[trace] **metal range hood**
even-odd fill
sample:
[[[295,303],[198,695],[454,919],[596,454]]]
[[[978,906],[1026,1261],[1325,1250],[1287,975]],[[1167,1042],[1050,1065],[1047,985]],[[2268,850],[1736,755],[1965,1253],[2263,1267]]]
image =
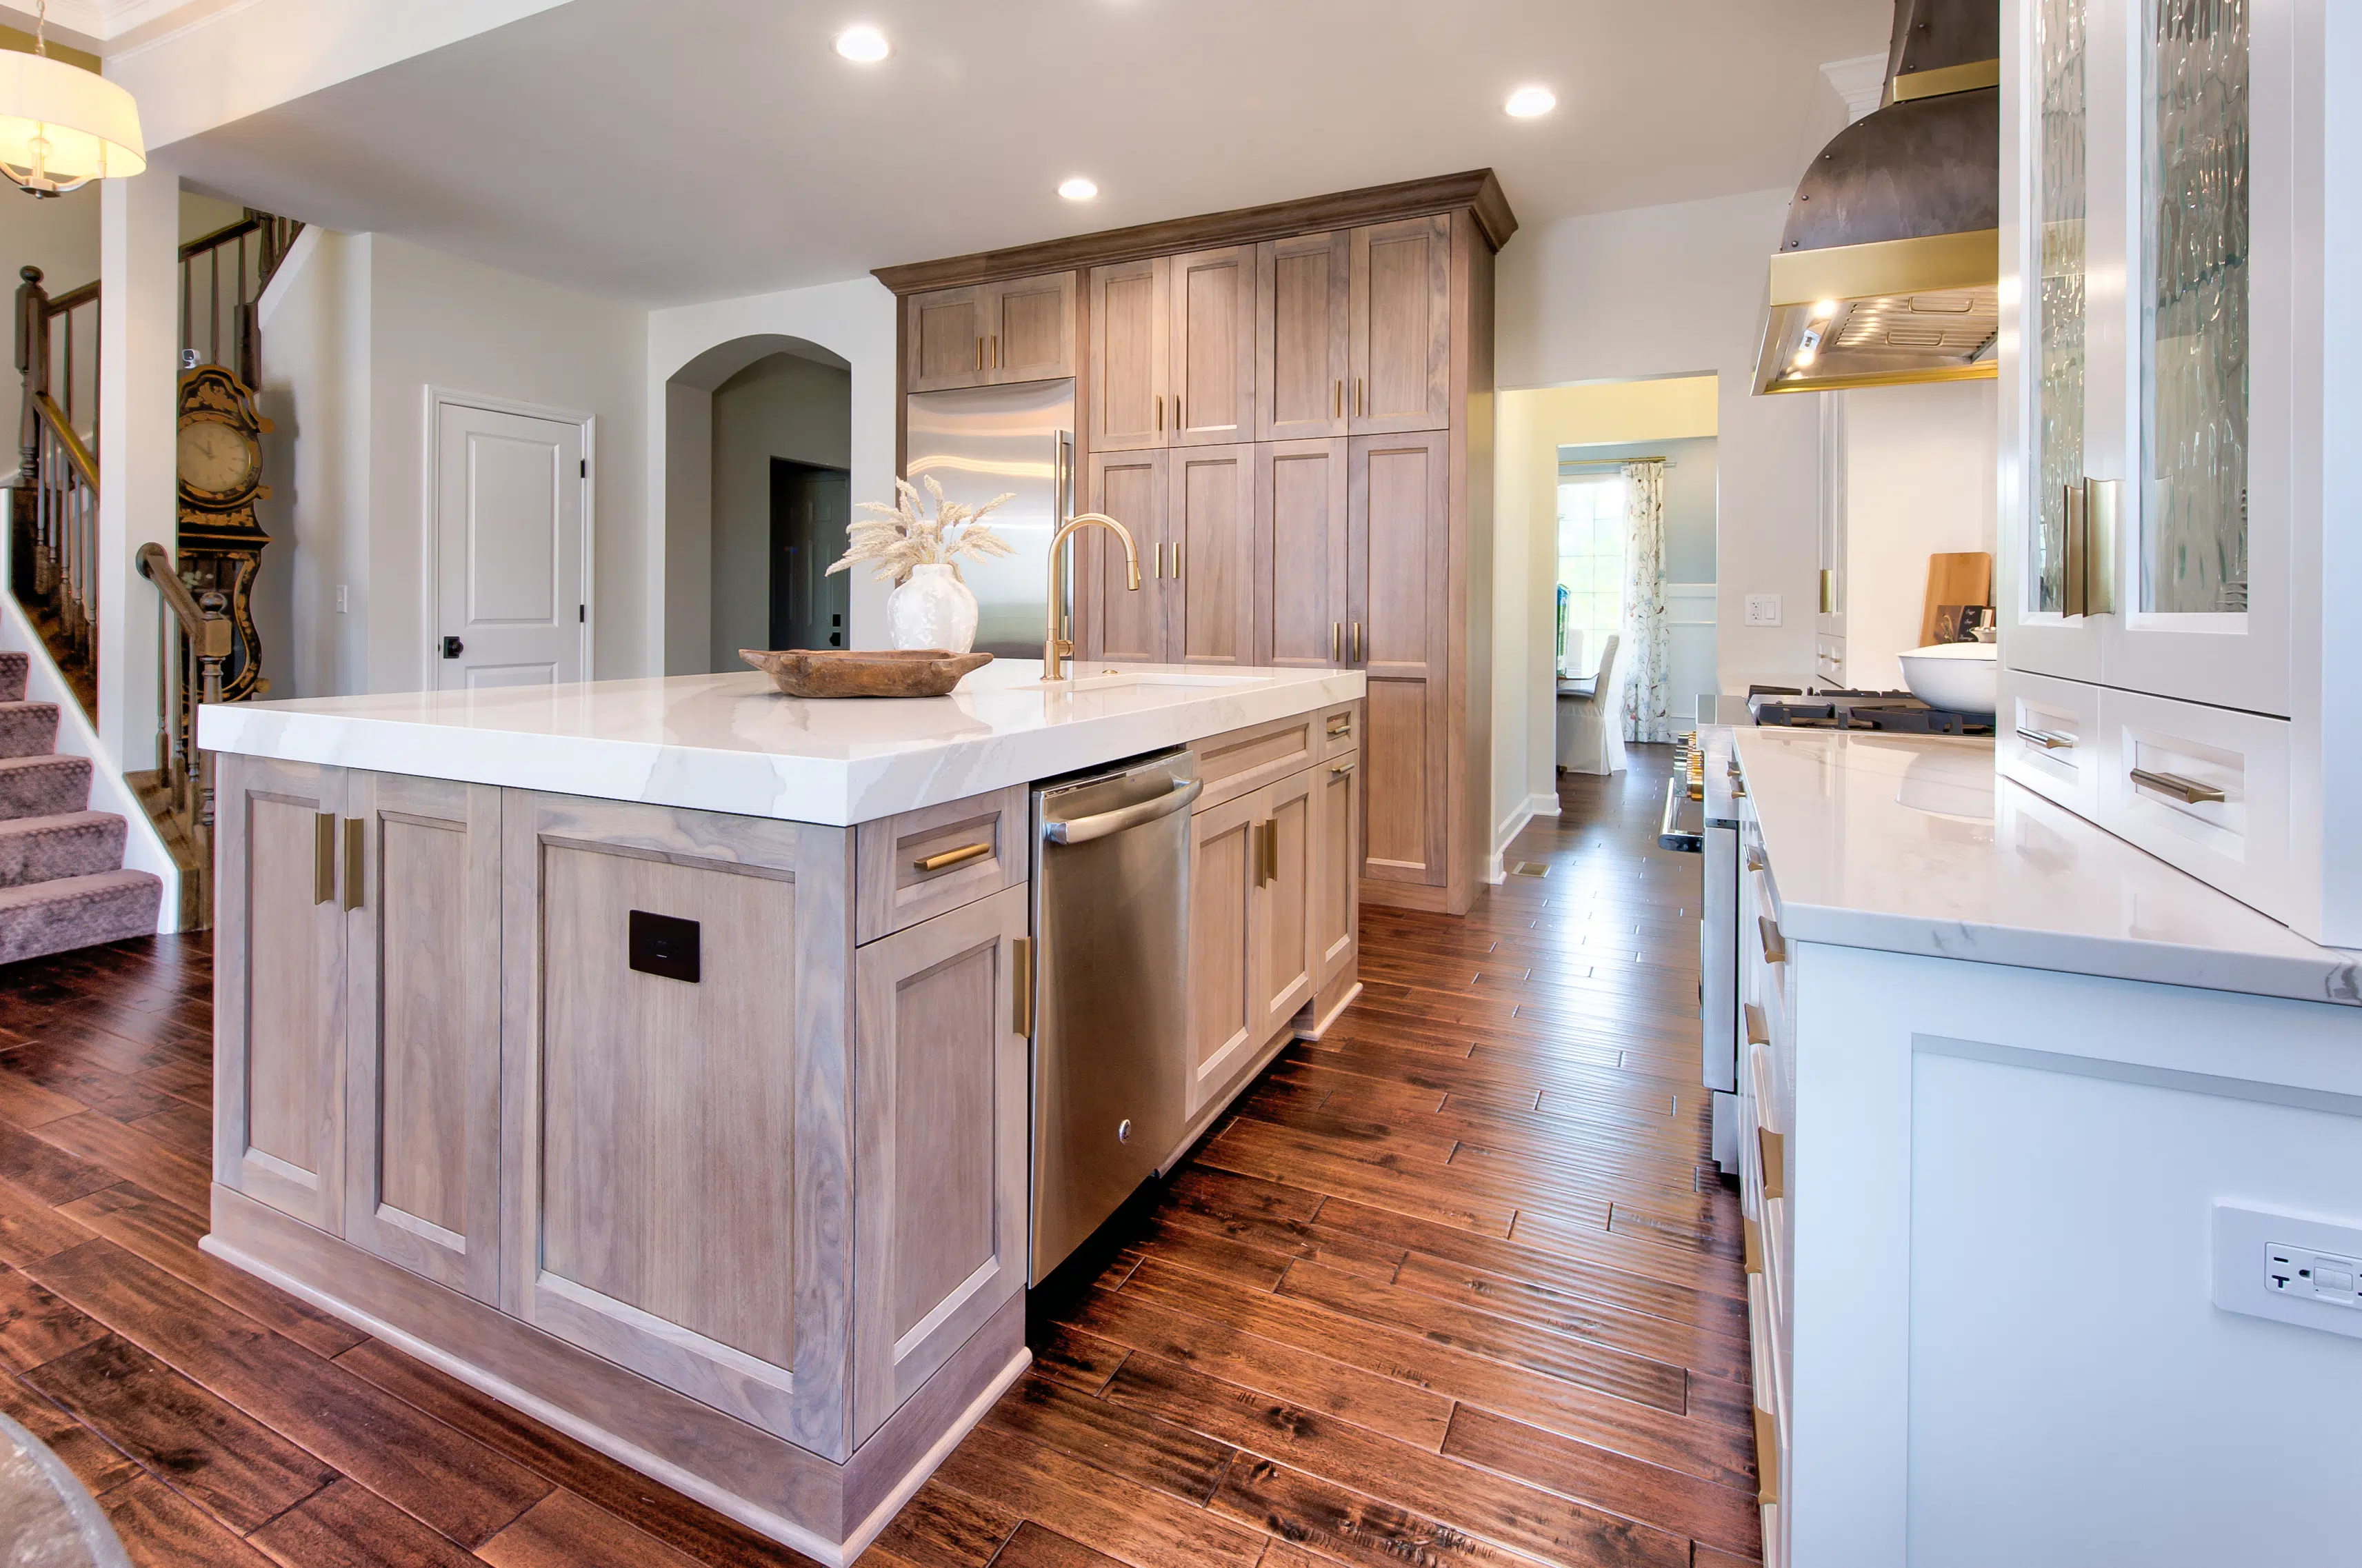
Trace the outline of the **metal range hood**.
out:
[[[1844,129],[1815,158],[1793,201],[1779,251],[1771,259],[1768,312],[1756,370],[1757,393],[1823,391],[1993,377],[1998,317],[1999,238],[1999,19],[1997,0],[1898,0],[1882,106]]]

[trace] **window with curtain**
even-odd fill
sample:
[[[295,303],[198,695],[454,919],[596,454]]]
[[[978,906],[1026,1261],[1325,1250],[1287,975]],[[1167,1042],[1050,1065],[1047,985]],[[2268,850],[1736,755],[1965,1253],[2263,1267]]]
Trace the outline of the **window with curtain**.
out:
[[[1606,637],[1619,634],[1623,620],[1624,563],[1627,531],[1627,484],[1619,470],[1589,475],[1562,475],[1559,487],[1558,605],[1557,663],[1561,675],[1577,677],[1594,673]]]

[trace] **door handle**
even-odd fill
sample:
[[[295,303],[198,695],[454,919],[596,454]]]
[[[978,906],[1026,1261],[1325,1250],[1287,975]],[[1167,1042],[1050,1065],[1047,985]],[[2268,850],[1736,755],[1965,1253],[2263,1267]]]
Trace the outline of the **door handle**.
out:
[[[336,894],[336,832],[337,818],[334,812],[315,812],[314,853],[314,900],[315,905],[332,902]]]
[[[360,819],[345,819],[344,824],[342,909],[348,912],[362,908],[364,903],[366,858],[365,823]]]
[[[2118,480],[2086,480],[2065,487],[2063,498],[2065,518],[2064,614],[2073,616],[2114,613],[2114,570],[2121,486]]]
[[[460,637],[454,635],[447,635],[441,639],[440,655],[443,659],[458,659],[464,652],[464,643]]]
[[[1044,823],[1043,836],[1054,844],[1069,845],[1089,842],[1158,819],[1190,805],[1203,791],[1204,780],[1191,778],[1162,796],[1124,808],[1076,819]]]

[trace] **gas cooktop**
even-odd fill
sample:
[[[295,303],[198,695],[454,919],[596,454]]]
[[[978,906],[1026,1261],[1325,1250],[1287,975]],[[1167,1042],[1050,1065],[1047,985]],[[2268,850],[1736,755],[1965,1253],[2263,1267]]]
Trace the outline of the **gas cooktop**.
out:
[[[1934,709],[1906,690],[1885,691],[1831,689],[1806,692],[1786,688],[1750,686],[1747,701],[1753,722],[1760,726],[1796,727],[1937,735],[1988,735],[1995,733],[1992,717]]]

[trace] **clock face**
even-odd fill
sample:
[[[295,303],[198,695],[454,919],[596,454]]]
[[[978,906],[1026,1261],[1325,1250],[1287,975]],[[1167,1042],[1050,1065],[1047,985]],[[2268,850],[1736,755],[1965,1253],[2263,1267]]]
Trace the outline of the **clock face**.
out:
[[[240,494],[250,486],[259,468],[259,453],[250,435],[241,427],[211,419],[195,419],[182,425],[178,432],[177,453],[178,476],[182,487],[212,496],[226,497]]]

